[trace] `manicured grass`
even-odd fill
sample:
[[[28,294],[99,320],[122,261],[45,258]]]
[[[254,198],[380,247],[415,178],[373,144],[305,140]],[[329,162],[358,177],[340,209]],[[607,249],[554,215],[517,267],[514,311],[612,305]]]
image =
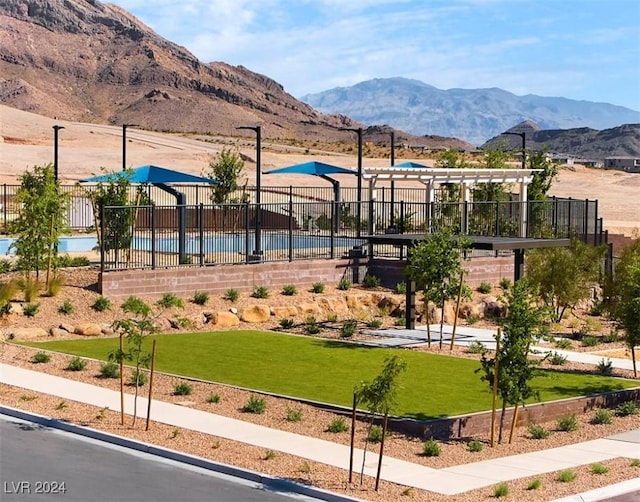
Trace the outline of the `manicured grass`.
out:
[[[372,348],[313,338],[258,331],[230,331],[205,333],[162,335],[155,337],[157,344],[156,368],[160,371],[324,402],[351,406],[353,387],[363,380],[370,380],[379,373],[386,357],[396,353],[407,361],[407,370],[402,376],[396,414],[421,419],[427,419],[490,410],[491,396],[488,385],[480,380],[480,374],[474,372],[479,366],[478,361],[397,349]],[[544,401],[638,386],[638,382],[603,376],[545,371],[545,376],[536,378],[533,383]],[[118,346],[118,339],[104,339],[90,340],[68,340],[25,344],[40,348],[103,360]],[[152,336],[146,340],[150,349]]]

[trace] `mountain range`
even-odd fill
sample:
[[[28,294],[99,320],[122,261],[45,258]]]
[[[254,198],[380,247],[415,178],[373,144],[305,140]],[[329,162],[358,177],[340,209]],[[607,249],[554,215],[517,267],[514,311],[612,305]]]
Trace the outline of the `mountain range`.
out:
[[[432,134],[459,138],[479,146],[493,137],[526,120],[534,121],[543,129],[563,129],[587,127],[598,130],[610,128],[629,123],[640,123],[640,112],[619,106],[555,97],[543,97],[534,95],[518,96],[499,88],[479,89],[456,89],[442,90],[417,80],[397,77],[364,81],[350,87],[341,87],[300,97],[302,101],[325,113],[340,113],[366,124],[384,124],[418,135]]]
[[[372,80],[349,88],[328,91],[299,100],[285,91],[282,85],[267,76],[221,62],[203,63],[186,49],[160,36],[125,10],[96,0],[4,0],[0,5],[0,102],[11,107],[65,120],[118,125],[126,123],[156,131],[193,132],[231,136],[254,135],[253,131],[238,130],[239,125],[261,125],[263,138],[306,140],[324,142],[354,142],[354,134],[341,129],[362,127],[364,141],[388,144],[390,132],[394,132],[397,144],[467,150],[527,119],[535,120],[537,129],[557,129],[579,125],[582,130],[549,131],[545,139],[555,144],[550,149],[589,158],[603,158],[609,155],[640,156],[640,131],[633,125],[623,130],[609,129],[604,136],[586,126],[598,129],[631,122],[640,123],[640,113],[611,105],[532,96],[518,97],[499,89],[442,91],[421,82],[401,78]],[[536,145],[541,131],[527,134],[527,148]]]

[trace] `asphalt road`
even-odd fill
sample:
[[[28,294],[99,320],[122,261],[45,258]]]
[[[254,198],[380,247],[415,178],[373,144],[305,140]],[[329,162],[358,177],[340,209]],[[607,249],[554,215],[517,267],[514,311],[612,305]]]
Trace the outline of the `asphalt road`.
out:
[[[58,501],[97,502],[205,502],[291,502],[295,500],[316,500],[294,494],[267,492],[263,486],[153,456],[12,418],[0,416],[0,501],[5,502]]]

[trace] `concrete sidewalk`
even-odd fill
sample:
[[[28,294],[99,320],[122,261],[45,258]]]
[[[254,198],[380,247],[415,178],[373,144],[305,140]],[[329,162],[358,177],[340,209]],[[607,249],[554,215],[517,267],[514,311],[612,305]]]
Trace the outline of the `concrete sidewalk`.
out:
[[[640,430],[605,438],[547,450],[440,469],[435,469],[384,456],[381,476],[383,480],[447,495],[452,495],[524,477],[533,476],[619,457],[636,458],[640,456]],[[349,456],[348,446],[277,430],[206,412],[164,402],[152,400],[152,414],[154,421],[177,427],[205,433],[308,459],[348,470]],[[120,392],[4,364],[0,364],[0,381],[7,384],[97,406],[116,410],[120,408]],[[378,455],[368,452],[365,474],[375,477],[378,459]],[[133,395],[125,395],[125,413],[133,414]],[[147,400],[140,396],[138,404],[138,415],[143,416],[147,406]],[[355,465],[362,465],[363,450],[356,450]],[[635,488],[640,489],[640,477]]]

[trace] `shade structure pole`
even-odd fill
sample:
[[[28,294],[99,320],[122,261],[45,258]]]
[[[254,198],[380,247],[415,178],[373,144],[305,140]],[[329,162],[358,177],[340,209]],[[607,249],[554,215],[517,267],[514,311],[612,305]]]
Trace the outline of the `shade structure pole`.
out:
[[[356,230],[356,237],[361,238],[362,195],[362,182],[363,168],[362,164],[363,150],[362,137],[363,129],[361,128],[343,128],[340,130],[356,132],[358,139],[358,153],[357,176],[357,202],[356,215],[357,219]]]
[[[263,253],[261,243],[261,227],[262,223],[261,212],[261,126],[257,125],[255,126],[239,126],[235,129],[242,129],[251,130],[256,133],[256,190],[255,235],[255,248],[253,252],[253,257],[252,261],[260,261]]]

